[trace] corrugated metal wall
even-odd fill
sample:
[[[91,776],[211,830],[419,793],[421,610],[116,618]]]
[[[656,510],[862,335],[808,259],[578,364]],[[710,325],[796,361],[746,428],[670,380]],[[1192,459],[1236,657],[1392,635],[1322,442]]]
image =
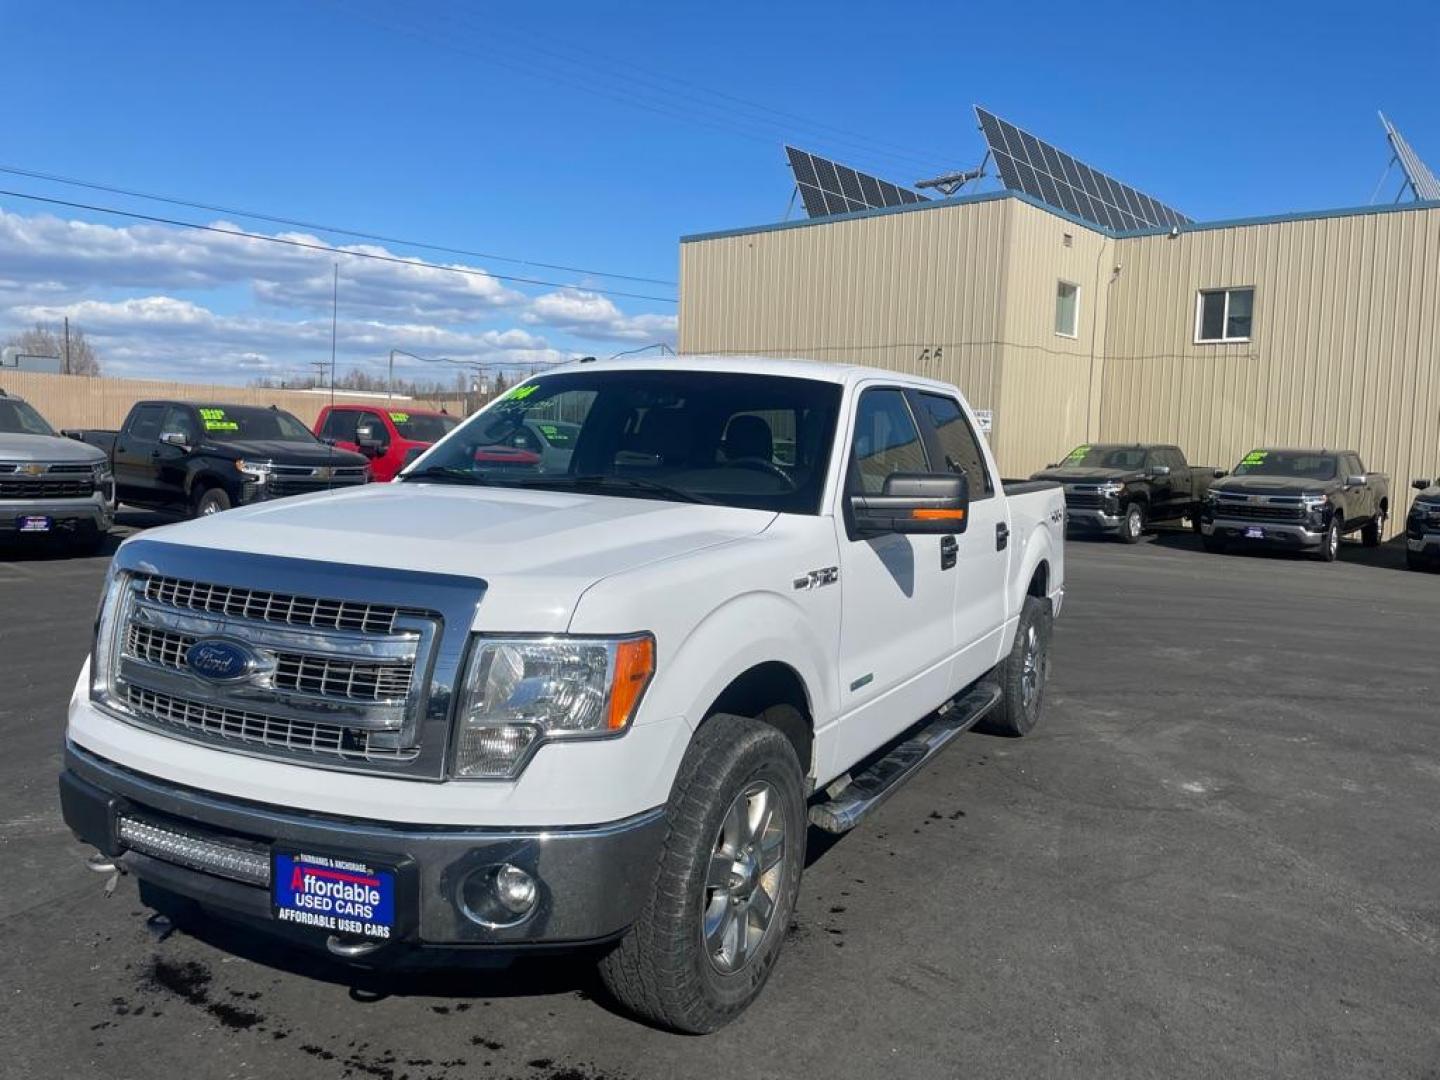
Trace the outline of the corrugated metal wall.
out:
[[[995,453],[1008,475],[1026,475],[1086,439],[1174,441],[1198,462],[1230,468],[1246,450],[1263,443],[1342,445],[1360,450],[1370,468],[1390,473],[1397,498],[1392,533],[1409,502],[1409,479],[1440,474],[1440,209],[1404,209],[1199,229],[1178,235],[1111,239],[1016,198],[997,199],[689,241],[681,252],[680,348],[686,352],[747,352],[849,361],[933,375],[959,384],[976,407],[995,410]],[[1225,286],[1256,287],[1253,337],[1245,344],[1198,345],[1193,342],[1197,290]],[[1055,288],[1061,278],[1081,285],[1080,321],[1074,340],[1054,334]]]
[[[163,381],[81,377],[30,372],[0,371],[0,389],[27,399],[55,428],[119,428],[133,403],[143,399],[166,399],[280,406],[312,427],[321,409],[330,402],[328,394]],[[383,405],[385,399],[349,396],[337,391],[336,403]],[[431,405],[411,399],[404,399],[409,405]]]
[[[859,363],[929,375],[959,384],[978,408],[995,408],[999,395],[999,344],[1009,199],[978,204],[881,215],[812,226],[718,237],[682,244],[679,348],[683,352],[775,355]]]
[[[1359,449],[1369,468],[1390,473],[1397,498],[1391,531],[1409,504],[1409,479],[1440,472],[1440,209],[1420,209],[1257,224],[1119,241],[1117,259],[1124,266],[1113,287],[1099,428],[1099,438],[1175,440],[1195,460],[1229,468],[1247,450],[1260,445],[1317,445]],[[1251,341],[1238,345],[1194,345],[1196,292],[1202,288],[1254,285],[1256,292]]]

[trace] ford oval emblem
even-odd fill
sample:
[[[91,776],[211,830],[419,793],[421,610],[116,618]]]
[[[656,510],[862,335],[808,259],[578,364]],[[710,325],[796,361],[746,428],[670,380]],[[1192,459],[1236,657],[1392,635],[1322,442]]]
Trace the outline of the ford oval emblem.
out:
[[[189,647],[185,655],[185,665],[193,673],[211,681],[230,681],[245,677],[255,666],[257,656],[241,644],[227,639],[210,638],[197,641]]]

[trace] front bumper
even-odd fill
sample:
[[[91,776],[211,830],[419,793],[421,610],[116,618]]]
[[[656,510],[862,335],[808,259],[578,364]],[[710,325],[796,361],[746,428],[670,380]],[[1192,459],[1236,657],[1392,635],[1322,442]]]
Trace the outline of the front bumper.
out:
[[[1278,546],[1301,549],[1319,548],[1324,542],[1326,533],[1323,528],[1313,530],[1302,524],[1289,522],[1256,521],[1243,519],[1202,517],[1201,532],[1205,536],[1227,541],[1274,544]],[[1258,538],[1247,535],[1248,531],[1256,528],[1262,530],[1263,535]]]
[[[1424,558],[1440,560],[1440,532],[1423,532],[1417,537],[1411,532],[1407,531],[1406,538],[1407,551]]]
[[[614,938],[633,922],[649,896],[665,830],[663,807],[604,825],[548,829],[497,829],[403,825],[299,812],[210,794],[135,773],[70,743],[59,785],[64,819],[76,836],[136,874],[142,882],[195,902],[208,911],[317,948],[325,948],[325,931],[278,922],[271,915],[270,890],[127,850],[117,836],[121,816],[155,823],[222,845],[264,852],[273,844],[407,866],[412,884],[404,919],[412,928],[404,939],[384,947],[387,952],[420,946],[517,948],[553,945],[577,945]],[[462,884],[471,873],[506,863],[522,868],[538,882],[539,898],[531,914],[515,925],[499,928],[482,925],[465,914],[459,897]]]
[[[1081,508],[1071,509],[1067,507],[1066,514],[1066,523],[1068,528],[1106,532],[1118,532],[1124,518],[1118,513],[1112,514],[1103,509],[1095,508]]]
[[[87,498],[6,500],[0,503],[0,534],[18,531],[21,518],[34,517],[46,517],[52,520],[57,530],[75,531],[84,528],[106,533],[111,529],[114,519],[114,502],[99,493]]]

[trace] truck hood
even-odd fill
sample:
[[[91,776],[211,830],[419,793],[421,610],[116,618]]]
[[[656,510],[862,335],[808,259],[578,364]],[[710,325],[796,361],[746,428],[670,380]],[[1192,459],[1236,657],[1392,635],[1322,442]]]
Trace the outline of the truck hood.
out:
[[[633,498],[507,488],[462,487],[409,482],[398,484],[374,484],[338,493],[296,497],[246,507],[145,533],[147,539],[173,544],[337,563],[468,576],[488,585],[473,628],[480,631],[555,632],[566,630],[581,593],[599,580],[660,561],[759,534],[776,518],[774,512]],[[625,625],[616,631],[645,629]]]
[[[1338,489],[1341,485],[1336,481],[1322,481],[1288,477],[1252,475],[1248,476],[1233,476],[1218,480],[1211,486],[1211,491],[1223,493],[1268,496],[1278,495],[1295,496],[1306,494],[1325,494]]]
[[[1129,470],[1120,468],[1072,467],[1056,467],[1035,473],[1031,479],[1059,482],[1063,484],[1090,483],[1097,483],[1109,481],[1130,481],[1142,479],[1144,474],[1137,470]]]
[[[0,460],[16,462],[94,463],[106,460],[104,452],[93,446],[65,437],[0,432]]]
[[[368,459],[358,453],[321,444],[310,444],[280,440],[242,440],[222,442],[207,441],[200,448],[205,454],[233,460],[238,459],[268,460],[283,465],[312,466],[334,465],[341,466],[357,466],[369,464]]]

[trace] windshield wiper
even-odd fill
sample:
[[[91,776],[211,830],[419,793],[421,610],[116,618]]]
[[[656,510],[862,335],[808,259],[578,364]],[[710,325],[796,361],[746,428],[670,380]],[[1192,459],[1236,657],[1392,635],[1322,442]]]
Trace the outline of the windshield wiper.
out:
[[[648,492],[673,500],[699,504],[714,505],[714,501],[687,490],[645,478],[607,474],[588,474],[575,476],[567,475],[525,477],[521,486],[567,487],[601,489],[609,487]]]
[[[401,477],[405,481],[431,481],[482,485],[486,482],[472,470],[453,466],[431,466],[415,472],[406,473]]]

